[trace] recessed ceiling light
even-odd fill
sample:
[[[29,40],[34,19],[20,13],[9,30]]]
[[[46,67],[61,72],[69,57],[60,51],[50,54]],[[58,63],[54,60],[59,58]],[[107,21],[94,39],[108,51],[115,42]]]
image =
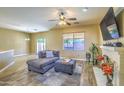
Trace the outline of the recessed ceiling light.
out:
[[[87,12],[88,10],[87,6],[86,8],[85,6],[82,10],[83,12]]]

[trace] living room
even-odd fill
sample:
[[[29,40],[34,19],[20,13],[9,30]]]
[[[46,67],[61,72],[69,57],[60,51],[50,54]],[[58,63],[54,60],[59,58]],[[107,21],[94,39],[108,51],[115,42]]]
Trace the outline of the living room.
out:
[[[37,85],[60,86],[64,85],[65,86],[85,86],[90,85],[88,86],[101,85],[107,85],[105,80],[104,84],[94,79],[99,79],[95,73],[96,69],[92,69],[92,60],[89,64],[86,60],[86,53],[92,45],[92,43],[99,47],[107,43],[112,42],[121,42],[123,45],[123,35],[120,39],[116,39],[104,41],[100,26],[100,22],[101,22],[108,11],[109,11],[110,7],[78,7],[74,8],[68,7],[63,7],[55,8],[57,7],[49,8],[51,7],[33,8],[16,8],[0,8],[1,13],[0,18],[1,21],[0,26],[1,26],[0,31],[0,54],[6,53],[10,53],[9,57],[5,55],[5,56],[0,57],[6,59],[8,62],[3,65],[2,60],[0,67],[0,84],[3,85]],[[43,51],[44,50],[59,51],[59,56],[56,56],[62,59],[67,60],[69,59],[78,61],[77,64],[76,70],[81,70],[80,74],[75,72],[71,75],[62,72],[55,72],[54,70],[57,66],[50,68],[46,73],[41,74],[36,71],[27,71],[33,69],[28,67],[27,61],[38,59],[39,55],[38,56],[39,51]],[[124,15],[124,9],[121,7],[112,7],[121,35],[124,31],[123,27],[124,21],[123,22]],[[119,83],[117,78],[117,81],[111,85],[124,85],[123,74],[121,74]],[[9,64],[10,57],[11,55],[14,56],[11,62],[14,62]],[[26,15],[20,15],[24,13]],[[73,43],[77,41],[77,44]],[[123,65],[121,69],[122,72]],[[81,72],[86,71],[83,73]],[[58,66],[61,67],[63,66]],[[104,75],[103,78],[104,80]]]

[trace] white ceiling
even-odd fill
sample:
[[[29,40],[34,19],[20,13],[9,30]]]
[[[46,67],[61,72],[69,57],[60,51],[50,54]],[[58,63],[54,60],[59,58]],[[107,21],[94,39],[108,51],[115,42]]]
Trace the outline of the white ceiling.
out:
[[[107,11],[108,9],[107,7],[101,8],[103,7],[98,8],[100,7],[94,8],[90,7],[87,12],[83,12],[81,7],[78,8],[74,7],[61,8],[49,7],[38,7],[40,8],[32,7],[24,7],[20,8],[15,7],[11,8],[7,7],[9,8],[0,8],[0,27],[5,28],[12,29],[20,31],[28,32],[38,32],[47,31],[52,28],[56,28],[57,26],[56,27],[57,22],[51,22],[47,20],[52,19],[57,19],[58,17],[58,10],[62,10],[67,13],[66,14],[65,16],[68,17],[76,17],[80,24],[78,25],[82,25],[95,24],[99,23]],[[37,31],[36,30],[37,28]]]

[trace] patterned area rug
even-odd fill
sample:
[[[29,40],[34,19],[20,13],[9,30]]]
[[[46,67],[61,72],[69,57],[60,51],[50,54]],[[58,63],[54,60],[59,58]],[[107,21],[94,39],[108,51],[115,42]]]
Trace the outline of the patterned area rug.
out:
[[[42,82],[44,85],[55,86],[74,86],[72,85],[77,86],[81,85],[80,84],[81,69],[81,66],[77,65],[73,75],[69,75],[64,73],[59,72],[55,72],[54,69],[52,69],[47,73],[43,75],[37,77],[38,81],[39,79],[41,83]]]
[[[76,64],[76,69],[75,67],[74,73],[73,75],[69,75],[65,73],[57,72],[54,71],[54,68],[51,69],[47,72],[45,74],[41,74],[33,72],[29,72],[28,73],[27,68],[21,71],[19,71],[5,78],[0,80],[0,85],[3,86],[13,86],[11,85],[18,86],[78,86],[80,85],[80,81],[82,66],[81,64]]]

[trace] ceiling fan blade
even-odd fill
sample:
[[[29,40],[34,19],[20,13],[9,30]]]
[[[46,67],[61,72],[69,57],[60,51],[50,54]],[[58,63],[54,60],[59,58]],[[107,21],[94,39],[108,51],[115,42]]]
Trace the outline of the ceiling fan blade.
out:
[[[79,24],[79,22],[74,22],[74,24]]]
[[[50,21],[60,21],[57,19],[49,19],[51,20],[47,20]]]
[[[78,20],[75,18],[66,18],[68,19],[66,20],[73,21]]]
[[[70,27],[71,23],[67,22],[66,22],[68,26],[69,25]]]

